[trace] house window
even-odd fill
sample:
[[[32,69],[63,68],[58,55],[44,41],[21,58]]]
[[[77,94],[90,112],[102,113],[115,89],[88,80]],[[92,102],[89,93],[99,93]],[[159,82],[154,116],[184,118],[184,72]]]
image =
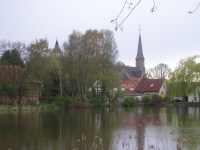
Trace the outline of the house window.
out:
[[[117,91],[117,88],[114,88],[113,91]]]
[[[163,89],[165,89],[165,85],[163,85]]]
[[[154,85],[155,84],[151,84],[150,87],[153,87]]]
[[[134,87],[132,87],[131,86],[130,91],[134,91]]]
[[[123,91],[125,91],[125,88],[123,87],[120,89]]]

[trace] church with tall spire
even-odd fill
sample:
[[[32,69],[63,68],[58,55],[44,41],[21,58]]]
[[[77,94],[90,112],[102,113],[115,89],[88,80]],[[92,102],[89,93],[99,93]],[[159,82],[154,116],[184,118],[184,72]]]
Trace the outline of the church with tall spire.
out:
[[[60,48],[58,42],[57,38],[56,40],[55,47],[54,47],[52,52],[51,55],[53,57],[58,57],[63,56],[63,53]]]
[[[163,79],[147,79],[145,76],[145,57],[144,59],[142,44],[141,35],[139,32],[139,36],[138,47],[137,52],[135,60],[136,62],[136,66],[134,67],[127,66],[123,66],[119,74],[120,75],[121,83],[118,88],[124,91],[125,95],[128,96],[132,97],[137,96],[148,95],[152,93],[160,95],[166,95],[166,87],[165,83]]]
[[[145,68],[145,59],[143,53],[142,44],[141,35],[139,32],[139,36],[138,47],[137,52],[135,60],[136,61],[136,65],[135,67],[127,66],[123,66],[120,71],[119,73],[121,82],[121,84],[124,80],[132,78],[140,78],[140,79],[144,78]]]
[[[139,37],[138,48],[137,55],[135,61],[136,59],[136,67],[143,71],[145,71],[145,64],[144,63],[145,59],[143,55],[143,52],[141,39],[141,35],[139,33]]]

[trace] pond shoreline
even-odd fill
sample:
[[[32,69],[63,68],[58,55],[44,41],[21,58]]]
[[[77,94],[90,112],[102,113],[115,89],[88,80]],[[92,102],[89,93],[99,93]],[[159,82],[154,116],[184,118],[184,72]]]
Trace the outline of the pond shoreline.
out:
[[[27,111],[32,110],[30,111],[45,110],[62,110],[72,108],[76,109],[79,108],[97,108],[97,106],[92,105],[78,104],[72,103],[74,104],[70,104],[63,106],[56,106],[53,104],[41,103],[43,104],[39,104],[21,105],[7,105],[1,104],[0,107],[0,111]],[[187,102],[181,103],[168,103],[164,102],[162,103],[148,104],[144,103],[140,103],[135,106],[129,106],[132,107],[144,106],[161,107],[200,107],[200,102],[193,102],[191,103]],[[100,107],[125,107],[118,104],[107,104],[109,105],[104,105]]]

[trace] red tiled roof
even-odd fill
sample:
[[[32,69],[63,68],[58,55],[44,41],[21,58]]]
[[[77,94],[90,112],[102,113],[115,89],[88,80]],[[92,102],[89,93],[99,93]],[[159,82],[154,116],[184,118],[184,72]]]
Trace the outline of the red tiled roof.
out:
[[[138,86],[138,85],[142,79],[140,78],[135,78],[129,77],[129,78],[133,83],[134,84],[136,85],[134,86]]]
[[[15,80],[17,81],[22,80],[22,79],[25,74],[25,70],[19,66],[5,65],[0,65],[0,81],[11,81]],[[41,83],[41,81],[40,81],[34,77],[30,74],[28,74],[26,80],[27,81],[33,83]]]
[[[142,79],[139,84],[135,91],[138,92],[158,92],[161,88],[164,82],[164,79]],[[151,86],[152,85],[154,86]]]

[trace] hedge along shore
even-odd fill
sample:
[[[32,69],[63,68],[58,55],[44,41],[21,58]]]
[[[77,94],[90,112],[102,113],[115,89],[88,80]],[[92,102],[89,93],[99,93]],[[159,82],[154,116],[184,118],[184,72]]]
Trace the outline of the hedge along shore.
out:
[[[100,107],[87,103],[80,103],[82,104],[76,103],[70,103],[64,106],[60,106],[53,104],[41,103],[43,104],[36,104],[18,105],[10,105],[0,104],[0,111],[25,111],[29,110],[33,111],[42,110],[63,110],[69,108],[93,108]],[[134,107],[147,106],[152,107],[150,106],[168,107],[200,107],[200,102],[189,102],[175,103],[167,102],[169,103],[164,102],[162,103],[157,103],[155,104],[151,103],[145,104],[147,103],[138,103],[137,105],[131,106],[129,107]],[[115,104],[108,103],[101,106],[102,107],[121,107],[121,105],[119,103]]]
[[[7,105],[1,104],[0,107],[0,111],[17,111],[32,110],[56,110],[63,109],[63,107],[55,106],[52,104],[33,104],[27,105],[29,104],[25,105]]]

